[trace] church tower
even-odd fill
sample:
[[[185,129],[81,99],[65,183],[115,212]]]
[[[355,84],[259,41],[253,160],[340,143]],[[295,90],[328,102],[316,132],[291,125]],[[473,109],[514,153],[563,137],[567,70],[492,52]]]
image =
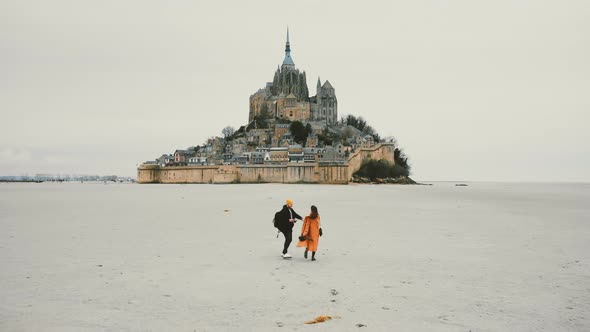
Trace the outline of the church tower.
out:
[[[290,52],[291,52],[289,38],[289,31],[287,27],[287,36],[285,50],[285,57],[283,63],[281,67],[282,70],[289,69],[295,69],[295,65],[291,57]]]
[[[318,105],[321,105],[321,81],[319,75],[316,87],[316,92],[315,105],[311,107],[314,110],[311,119],[312,121],[321,119],[319,111]]]
[[[296,68],[292,58],[289,37],[289,31],[287,28],[287,36],[285,48],[285,56],[281,66],[275,73],[272,85],[272,95],[285,97],[292,93],[296,97],[298,102],[309,102],[309,93],[306,81],[306,72],[301,72]]]
[[[316,104],[315,109],[314,115],[316,120],[324,121],[328,125],[336,125],[338,120],[337,104],[337,100],[335,90],[328,80],[322,85],[318,77],[317,89],[317,93],[315,97]]]

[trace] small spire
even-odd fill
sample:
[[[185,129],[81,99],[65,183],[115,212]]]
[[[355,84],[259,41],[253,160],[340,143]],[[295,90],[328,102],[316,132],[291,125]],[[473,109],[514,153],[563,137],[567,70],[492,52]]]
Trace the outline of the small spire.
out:
[[[287,26],[287,32],[286,47],[285,52],[290,52],[290,48],[289,35],[289,30]]]

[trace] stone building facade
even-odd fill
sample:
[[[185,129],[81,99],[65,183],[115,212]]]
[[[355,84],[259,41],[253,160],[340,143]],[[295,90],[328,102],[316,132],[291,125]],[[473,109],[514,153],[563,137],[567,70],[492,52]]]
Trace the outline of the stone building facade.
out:
[[[316,90],[317,94],[310,99],[311,109],[311,115],[310,119],[313,121],[325,121],[326,124],[331,126],[336,125],[338,121],[337,110],[337,99],[335,94],[335,90],[328,80],[322,86],[320,79],[318,78],[317,86]]]

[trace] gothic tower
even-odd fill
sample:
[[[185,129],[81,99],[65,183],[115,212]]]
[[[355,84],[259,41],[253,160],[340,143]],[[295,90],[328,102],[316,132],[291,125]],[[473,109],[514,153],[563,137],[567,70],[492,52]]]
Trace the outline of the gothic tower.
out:
[[[291,52],[290,48],[289,35],[289,31],[287,27],[287,36],[285,50],[285,57],[283,63],[281,67],[282,70],[289,69],[295,69],[295,65],[291,57],[290,52]]]
[[[281,66],[275,73],[272,85],[272,95],[277,96],[286,96],[292,93],[296,96],[297,101],[309,101],[309,93],[306,81],[306,76],[305,72],[301,72],[295,68],[295,65],[291,56],[291,52],[288,28],[287,30],[287,38],[285,48],[285,57]]]
[[[337,105],[337,100],[335,90],[328,80],[322,86],[320,81],[318,77],[316,100],[315,115],[315,120],[325,121],[326,125],[336,125],[338,120]]]

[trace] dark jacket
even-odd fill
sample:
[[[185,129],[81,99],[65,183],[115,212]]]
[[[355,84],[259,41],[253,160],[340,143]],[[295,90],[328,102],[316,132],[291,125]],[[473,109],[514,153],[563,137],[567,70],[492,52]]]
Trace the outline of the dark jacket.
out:
[[[289,219],[297,219],[302,220],[302,217],[295,212],[292,208],[287,207],[287,205],[284,205],[282,209],[278,214],[279,219],[278,217],[279,222],[278,223],[279,227],[278,227],[281,232],[290,231],[291,231],[294,225],[294,223],[289,222]]]

